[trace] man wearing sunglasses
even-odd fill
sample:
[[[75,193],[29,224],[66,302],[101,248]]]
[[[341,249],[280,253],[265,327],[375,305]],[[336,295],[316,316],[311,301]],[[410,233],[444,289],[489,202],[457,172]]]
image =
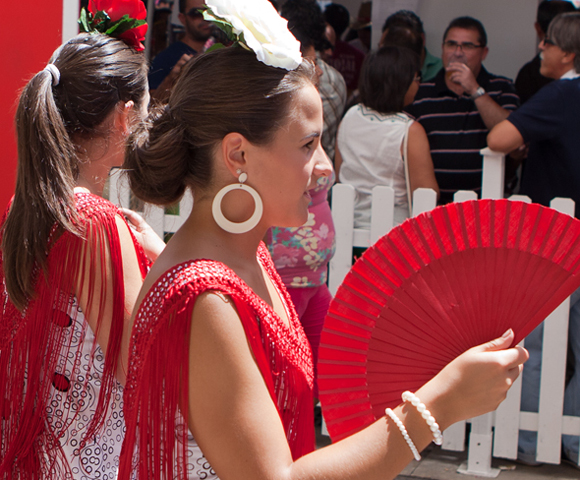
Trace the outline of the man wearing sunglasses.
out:
[[[204,46],[212,33],[212,25],[203,19],[202,10],[205,6],[204,0],[179,0],[179,19],[185,27],[185,36],[179,41],[175,42],[157,55],[152,61],[149,73],[149,85],[152,97],[163,99],[167,96],[177,77],[185,63],[198,53],[203,52]]]
[[[544,86],[553,80],[540,74],[541,59],[539,53],[529,62],[524,65],[519,71],[515,81],[515,86],[521,102],[523,104]],[[538,6],[536,20],[534,27],[540,41],[544,39],[550,23],[558,14],[575,11],[574,5],[570,1],[552,0],[543,0]]]
[[[488,135],[488,144],[491,149],[502,152],[509,152],[529,141],[529,151],[522,180],[521,193],[530,197],[533,201],[547,206],[554,197],[572,198],[575,203],[575,216],[580,219],[580,12],[574,12],[557,15],[549,25],[547,34],[540,44],[541,74],[554,80],[540,90],[506,120],[498,124]],[[572,295],[568,331],[568,343],[574,359],[573,373],[566,386],[563,415],[580,416],[580,288]],[[541,351],[543,331],[541,325],[527,337],[525,345],[531,355],[522,378],[522,410],[538,412]],[[536,447],[535,434],[522,436],[520,432],[518,458],[527,463],[536,463]],[[564,435],[563,440],[563,457],[578,465],[579,437]]]
[[[440,188],[440,203],[452,202],[454,193],[458,190],[481,191],[482,173],[482,158],[479,151],[486,146],[486,135],[491,128],[507,117],[510,111],[517,108],[519,101],[512,82],[506,78],[491,74],[481,65],[488,53],[486,32],[481,22],[470,17],[460,17],[453,20],[446,29],[443,39],[442,52],[443,67],[432,80],[421,84],[414,103],[405,110],[420,122],[427,132],[437,181]]]

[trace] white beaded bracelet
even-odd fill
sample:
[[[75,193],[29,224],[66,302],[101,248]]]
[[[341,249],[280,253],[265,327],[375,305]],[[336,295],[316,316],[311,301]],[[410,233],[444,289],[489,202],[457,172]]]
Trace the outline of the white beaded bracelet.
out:
[[[431,431],[433,435],[433,442],[437,445],[442,445],[443,440],[442,433],[435,419],[430,412],[426,407],[415,394],[409,391],[402,392],[402,400],[405,402],[410,402],[417,410],[425,420]]]
[[[413,454],[415,460],[420,461],[421,457],[416,447],[410,437],[403,423],[393,411],[392,409],[386,408],[385,412],[394,422],[398,428]]]

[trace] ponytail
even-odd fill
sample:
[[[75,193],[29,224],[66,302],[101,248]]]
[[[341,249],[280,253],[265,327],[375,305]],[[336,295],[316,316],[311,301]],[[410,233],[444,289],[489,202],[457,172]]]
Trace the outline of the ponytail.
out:
[[[75,224],[75,212],[73,191],[78,168],[78,162],[74,147],[55,102],[52,89],[53,77],[49,70],[42,70],[30,81],[22,93],[16,115],[16,129],[18,140],[18,170],[15,194],[2,234],[3,268],[11,301],[20,310],[24,309],[29,299],[34,296],[34,284],[29,279],[35,264],[46,272],[47,240],[55,223],[62,231],[80,234]]]
[[[101,124],[120,101],[126,102],[132,100],[137,106],[142,103],[147,89],[146,80],[147,69],[143,54],[136,52],[121,41],[99,34],[83,34],[75,37],[57,49],[50,61],[53,65],[36,74],[25,87],[20,98],[15,120],[18,146],[18,165],[15,195],[1,233],[2,265],[6,286],[11,301],[21,312],[34,296],[37,272],[47,270],[47,254],[52,244],[64,231],[79,236],[85,235],[77,224],[74,190],[79,174],[79,161],[75,139],[80,138],[90,139],[101,134]]]

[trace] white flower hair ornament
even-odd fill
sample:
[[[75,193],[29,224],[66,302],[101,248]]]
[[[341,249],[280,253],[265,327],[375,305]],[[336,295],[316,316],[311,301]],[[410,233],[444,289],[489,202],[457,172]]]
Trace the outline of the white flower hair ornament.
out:
[[[300,49],[300,44],[288,29],[286,20],[279,16],[272,4],[267,0],[207,0],[206,4],[208,8],[204,10],[204,18],[214,23],[227,34],[230,39],[251,50],[256,54],[258,60],[267,65],[293,71],[299,66],[302,60]]]

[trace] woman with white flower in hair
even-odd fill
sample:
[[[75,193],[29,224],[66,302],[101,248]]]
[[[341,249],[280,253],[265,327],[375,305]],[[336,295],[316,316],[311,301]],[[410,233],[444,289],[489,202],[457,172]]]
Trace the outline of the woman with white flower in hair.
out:
[[[412,404],[402,404],[367,428],[334,445],[315,451],[311,388],[313,380],[312,354],[288,295],[261,240],[271,226],[297,227],[307,220],[310,189],[320,177],[331,175],[331,166],[320,144],[323,108],[314,83],[314,65],[300,59],[299,46],[267,0],[208,0],[209,13],[229,23],[240,44],[201,55],[188,64],[174,87],[168,105],[150,125],[134,133],[125,161],[133,191],[145,201],[171,205],[189,188],[195,197],[191,214],[153,266],[143,286],[136,308],[130,350],[130,365],[124,394],[127,429],[121,461],[119,480],[220,478],[224,480],[394,478],[433,438],[433,432]],[[415,393],[445,429],[450,423],[493,410],[504,397],[527,355],[522,348],[507,349],[514,337],[510,331],[503,337],[464,353]]]

